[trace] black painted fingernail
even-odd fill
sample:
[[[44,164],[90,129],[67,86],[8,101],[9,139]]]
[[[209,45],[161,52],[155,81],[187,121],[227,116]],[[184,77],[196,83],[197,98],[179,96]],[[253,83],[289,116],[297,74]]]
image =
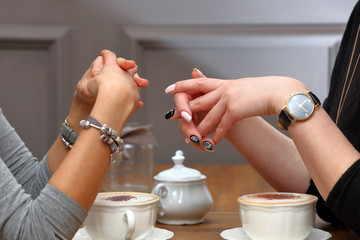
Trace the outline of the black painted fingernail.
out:
[[[168,111],[165,115],[165,119],[169,119],[174,116],[175,112],[175,109],[172,109]]]
[[[213,151],[213,144],[212,143],[208,141],[204,141],[203,143],[203,147],[208,150],[211,151]]]
[[[200,140],[196,135],[192,135],[191,134],[190,139],[194,144],[199,145],[200,145]]]

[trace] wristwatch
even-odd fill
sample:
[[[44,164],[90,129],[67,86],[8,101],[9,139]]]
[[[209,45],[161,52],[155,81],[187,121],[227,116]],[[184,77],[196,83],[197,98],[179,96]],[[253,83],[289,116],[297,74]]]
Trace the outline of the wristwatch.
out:
[[[310,118],[314,111],[316,106],[321,104],[319,100],[316,95],[309,91],[308,92],[292,94],[289,98],[286,105],[282,109],[280,113],[279,118],[278,126],[282,129],[287,130],[290,124],[295,121],[304,121]]]

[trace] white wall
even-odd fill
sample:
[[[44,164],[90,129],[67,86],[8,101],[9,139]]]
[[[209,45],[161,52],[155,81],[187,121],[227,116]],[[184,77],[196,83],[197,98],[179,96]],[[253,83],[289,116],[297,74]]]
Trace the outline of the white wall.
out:
[[[180,1],[170,0],[76,0],[1,0],[0,21],[4,23],[59,24],[73,25],[114,24],[147,24],[158,25],[169,24],[173,25],[202,24],[261,24],[268,23],[272,24],[289,23],[297,24],[302,23],[316,24],[321,23],[344,23],[357,0],[289,0],[224,0],[184,0]]]
[[[33,152],[40,157],[46,150],[57,134],[58,128],[68,109],[75,84],[101,49],[107,48],[116,51],[119,55],[136,59],[140,66],[140,73],[151,81],[149,88],[142,92],[145,106],[134,118],[154,125],[154,133],[160,144],[156,152],[156,162],[168,162],[175,150],[183,149],[191,162],[222,162],[227,163],[244,162],[226,142],[221,143],[212,154],[198,151],[185,144],[177,129],[176,121],[164,121],[164,115],[173,105],[171,98],[163,93],[165,87],[177,80],[189,77],[192,67],[197,67],[210,77],[231,78],[265,75],[289,75],[300,79],[306,83],[321,99],[325,98],[332,65],[345,24],[356,0],[309,0],[297,1],[275,0],[254,0],[250,1],[228,0],[224,1],[206,0],[191,1],[137,0],[19,0],[2,0],[0,11],[0,59],[2,76],[0,80],[0,105]],[[276,123],[276,117],[268,120]],[[24,127],[24,119],[30,120]],[[14,69],[17,59],[20,64]],[[12,88],[16,82],[17,89]]]

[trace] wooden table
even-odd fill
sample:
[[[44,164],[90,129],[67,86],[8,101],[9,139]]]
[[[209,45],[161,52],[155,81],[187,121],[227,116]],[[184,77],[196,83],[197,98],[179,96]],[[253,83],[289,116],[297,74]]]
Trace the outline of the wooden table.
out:
[[[206,215],[203,223],[194,225],[166,225],[157,223],[156,227],[167,229],[174,232],[173,240],[203,240],[222,239],[219,234],[224,230],[241,226],[238,210],[238,206],[236,200],[239,196],[250,193],[269,191],[274,191],[257,173],[251,166],[239,164],[240,165],[187,165],[187,167],[195,168],[203,174],[207,176],[207,185],[212,195],[214,202],[213,206],[209,213]],[[316,220],[315,227],[330,232],[335,240],[345,240],[360,239],[353,232],[342,226],[333,226],[317,218]],[[163,170],[171,167],[171,165],[156,165],[154,172],[156,174]]]

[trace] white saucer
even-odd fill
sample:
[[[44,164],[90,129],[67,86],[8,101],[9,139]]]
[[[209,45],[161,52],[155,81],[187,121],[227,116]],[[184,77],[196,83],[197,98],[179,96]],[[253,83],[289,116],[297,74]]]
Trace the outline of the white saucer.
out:
[[[172,238],[174,235],[174,233],[165,229],[156,228],[156,226],[151,233],[146,239],[147,240],[166,240]],[[80,228],[77,232],[72,240],[92,240],[91,238],[86,231],[85,228]]]
[[[245,233],[243,229],[244,228],[239,227],[237,228],[236,228],[225,230],[223,232],[222,231],[220,235],[223,239],[230,240],[251,240]],[[325,231],[318,229],[314,228],[310,234],[306,239],[307,240],[326,240],[332,237],[333,236],[329,233]]]

